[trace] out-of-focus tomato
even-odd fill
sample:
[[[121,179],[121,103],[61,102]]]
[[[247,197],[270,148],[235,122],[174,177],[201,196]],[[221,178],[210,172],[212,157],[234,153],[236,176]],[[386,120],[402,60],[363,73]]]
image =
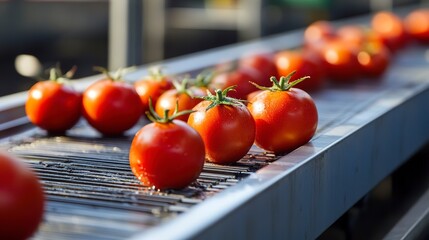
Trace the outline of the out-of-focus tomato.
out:
[[[33,124],[52,133],[63,133],[75,125],[81,117],[81,102],[82,98],[80,93],[67,84],[68,78],[75,73],[73,69],[63,76],[59,69],[53,68],[50,72],[50,80],[45,81],[41,81],[32,86],[28,92],[28,97],[25,106],[27,116]]]
[[[325,44],[320,53],[324,63],[326,73],[328,78],[335,81],[344,83],[349,82],[355,80],[359,76],[360,70],[359,64],[357,60],[357,53],[358,49],[352,46],[347,44],[343,41],[339,40],[331,40]]]
[[[107,78],[95,82],[86,89],[83,94],[83,98],[82,102],[83,106],[83,115],[90,125],[104,135],[119,135],[131,128],[136,124],[142,115],[142,103],[138,94],[133,86],[123,81],[121,74],[115,74],[115,77],[105,72]]]
[[[230,164],[239,160],[246,155],[253,144],[255,135],[255,123],[251,115],[246,106],[236,99],[227,97],[227,93],[233,88],[231,87],[222,91],[218,89],[215,91],[216,95],[208,95],[205,100],[194,107],[195,112],[191,113],[188,120],[188,124],[199,132],[204,141],[207,160],[219,164]]]
[[[260,76],[259,85],[264,86],[269,86],[271,85],[270,78],[272,76],[278,77],[278,73],[276,65],[274,59],[274,54],[270,53],[253,53],[255,54],[250,54],[246,56],[243,56],[239,61],[239,67],[248,67],[253,68],[260,72]]]
[[[321,88],[324,82],[324,78],[323,73],[321,62],[316,62],[319,61],[315,58],[311,58],[312,55],[304,53],[303,51],[285,50],[277,53],[275,57],[275,61],[278,71],[280,75],[284,76],[288,75],[292,70],[297,72],[292,76],[291,81],[298,79],[305,76],[311,76],[311,79],[301,82],[298,87],[306,91],[313,91],[317,90]]]
[[[377,77],[383,74],[387,69],[389,65],[390,61],[390,52],[388,48],[383,44],[379,42],[368,42],[362,47],[357,56],[358,61],[361,68],[361,72],[365,75],[371,77]]]
[[[320,20],[312,23],[304,30],[304,44],[307,45],[317,44],[323,41],[328,40],[334,37],[335,37],[335,29],[329,21],[324,20]]]
[[[173,88],[172,80],[167,76],[162,74],[159,68],[151,70],[150,74],[142,79],[135,82],[134,86],[141,99],[143,108],[143,112],[149,111],[149,97],[152,101],[156,105],[157,100],[161,94],[168,90]]]
[[[407,40],[407,36],[404,25],[402,19],[393,13],[388,11],[380,11],[373,16],[371,20],[371,27],[376,33],[380,35],[381,38],[387,47],[393,52],[404,47]]]
[[[253,68],[245,67],[241,67],[233,71],[220,73],[214,76],[211,84],[211,88],[216,89],[225,89],[231,86],[236,86],[233,92],[232,90],[229,94],[230,97],[245,100],[248,94],[258,89],[249,82],[254,82],[258,84],[264,82],[259,72]]]
[[[155,122],[146,125],[138,131],[133,140],[131,145],[129,157],[131,169],[135,176],[146,186],[152,186],[159,189],[180,189],[184,188],[196,180],[202,171],[205,160],[204,142],[198,132],[182,121],[178,120],[173,120],[175,116],[169,117],[165,115],[161,118],[155,114],[153,108],[151,111],[152,117],[148,118]]]
[[[313,99],[304,90],[292,87],[304,79],[297,80],[291,83],[289,81],[291,74],[286,77],[281,77],[279,81],[272,77],[273,87],[265,90],[255,96],[248,104],[248,108],[254,118],[256,125],[256,129],[255,144],[261,148],[278,154],[292,151],[293,150],[308,142],[313,136],[317,128],[318,120],[318,113]]]
[[[406,31],[411,37],[424,43],[429,43],[429,9],[424,8],[426,9],[418,9],[414,10],[407,15],[404,20],[404,24]]]
[[[167,91],[162,94],[158,99],[156,105],[155,110],[158,115],[163,116],[165,111],[168,110],[169,117],[173,115],[177,104],[178,106],[177,111],[191,110],[197,104],[202,101],[201,97],[205,96],[206,92],[202,88],[194,87],[190,87],[188,88],[186,79],[181,82],[183,83],[174,82],[175,88]],[[175,118],[178,120],[187,121],[189,114],[183,114]]]
[[[33,171],[18,158],[13,156],[6,152],[0,151],[0,239],[17,240],[29,239],[36,231],[43,218],[45,198],[42,187]]]

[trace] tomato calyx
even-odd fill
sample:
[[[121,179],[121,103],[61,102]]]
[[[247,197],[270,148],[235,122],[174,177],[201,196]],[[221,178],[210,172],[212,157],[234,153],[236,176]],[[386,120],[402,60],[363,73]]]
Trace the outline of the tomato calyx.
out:
[[[197,75],[195,79],[194,80],[193,85],[196,87],[204,88],[208,88],[210,84],[211,83],[214,76],[213,72],[209,71],[205,72],[203,72]]]
[[[62,72],[59,66],[55,66],[57,67],[50,68],[49,71],[49,81],[50,81],[61,84],[67,83],[73,76],[75,73],[78,67],[74,66],[68,71],[64,74]]]
[[[103,74],[107,77],[107,79],[115,82],[124,81],[123,76],[127,73],[134,71],[136,69],[135,67],[121,68],[120,68],[113,72],[112,73],[107,70],[106,68],[100,66],[96,66],[95,65],[94,70],[99,72]]]
[[[203,99],[211,102],[207,108],[206,107],[206,111],[207,111],[219,105],[230,105],[235,106],[243,104],[243,102],[246,100],[242,100],[230,97],[227,96],[228,92],[231,91],[235,90],[235,85],[225,88],[224,90],[218,89],[215,90],[215,95],[214,95],[209,91],[207,91],[207,96],[201,97]]]
[[[148,69],[148,74],[149,72],[147,79],[150,79],[158,82],[162,82],[166,77],[166,76],[163,72],[163,70],[164,68],[160,66],[155,66],[157,67],[152,67]]]
[[[305,76],[295,80],[291,82],[290,80],[292,76],[297,72],[293,71],[286,76],[281,76],[279,80],[274,76],[270,77],[270,81],[274,84],[272,85],[274,86],[268,87],[261,86],[253,82],[249,82],[256,87],[261,90],[266,90],[274,92],[277,91],[287,91],[299,83],[311,77],[309,76]]]
[[[160,123],[164,124],[172,122],[174,119],[180,116],[188,114],[195,112],[195,110],[190,110],[178,111],[178,101],[176,101],[176,105],[173,113],[170,117],[169,114],[169,109],[164,109],[164,111],[163,116],[158,115],[153,107],[152,101],[150,97],[149,100],[149,111],[146,111],[145,113],[148,119],[153,122]]]
[[[185,94],[192,98],[194,98],[195,97],[191,91],[190,91],[188,87],[188,83],[189,79],[186,77],[180,82],[174,80],[172,81],[173,85],[175,88],[178,94]]]

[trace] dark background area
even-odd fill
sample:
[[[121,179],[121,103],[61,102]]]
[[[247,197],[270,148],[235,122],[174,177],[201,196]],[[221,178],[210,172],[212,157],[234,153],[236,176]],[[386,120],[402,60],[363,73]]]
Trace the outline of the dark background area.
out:
[[[15,58],[21,54],[29,54],[38,58],[45,69],[60,63],[64,71],[75,65],[79,66],[75,77],[78,78],[94,74],[93,66],[108,66],[109,0],[90,0],[86,1],[56,0],[49,1],[37,0],[16,0],[14,1],[0,1],[0,96],[27,90],[36,81],[20,75],[15,68]],[[327,0],[271,0],[262,2],[261,7],[261,37],[298,28],[303,28],[315,20],[322,19],[333,20],[368,13],[371,9],[371,0],[355,1]],[[235,30],[213,29],[183,29],[166,27],[165,32],[163,59],[166,59],[202,50],[243,41]],[[198,1],[194,0],[178,1],[166,1],[166,10],[180,7],[195,8],[204,8],[224,4],[220,7],[234,7],[234,0],[226,1]],[[418,2],[411,0],[392,1],[394,6]],[[162,59],[146,59],[144,63],[157,60]]]

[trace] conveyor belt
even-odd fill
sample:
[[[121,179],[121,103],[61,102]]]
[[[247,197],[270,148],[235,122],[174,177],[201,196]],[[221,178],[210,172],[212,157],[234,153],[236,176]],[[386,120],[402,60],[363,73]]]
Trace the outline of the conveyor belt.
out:
[[[1,142],[3,147],[25,159],[36,171],[43,183],[48,197],[46,217],[35,239],[122,239],[132,237],[143,239],[199,238],[204,239],[311,239],[316,237],[381,180],[399,166],[420,147],[429,140],[429,72],[426,46],[412,46],[397,55],[389,72],[380,80],[363,79],[353,84],[343,85],[327,85],[322,91],[312,94],[318,108],[320,120],[317,132],[311,142],[284,156],[276,156],[253,147],[246,157],[230,167],[206,163],[202,174],[196,183],[181,191],[157,191],[140,185],[131,173],[128,163],[128,151],[133,132],[142,126],[143,122],[122,138],[110,139],[102,138],[82,122],[65,136],[46,136],[44,132],[33,128],[23,133],[5,137]],[[237,57],[247,49],[252,49],[256,46],[269,46],[274,50],[291,47],[299,41],[300,31],[250,43],[166,62],[167,68],[174,71],[195,72],[206,66],[220,61],[219,55]],[[127,77],[134,80],[146,72],[143,68]],[[82,88],[96,78],[82,79]],[[284,45],[285,39],[296,38],[293,44]]]

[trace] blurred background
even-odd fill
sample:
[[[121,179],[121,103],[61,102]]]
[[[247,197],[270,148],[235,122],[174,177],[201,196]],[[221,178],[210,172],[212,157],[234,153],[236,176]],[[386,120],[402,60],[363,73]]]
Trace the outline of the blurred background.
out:
[[[368,13],[373,11],[420,2],[415,0],[239,0],[110,0],[0,0],[0,96],[27,90],[36,82],[27,76],[37,73],[37,63],[43,70],[60,62],[63,70],[67,70],[75,64],[78,68],[76,78],[94,75],[93,66],[104,66],[112,70],[119,67],[146,64],[228,44],[251,40],[278,33],[302,28],[318,19],[335,20]],[[23,66],[34,65],[35,70],[28,72],[18,71]]]

